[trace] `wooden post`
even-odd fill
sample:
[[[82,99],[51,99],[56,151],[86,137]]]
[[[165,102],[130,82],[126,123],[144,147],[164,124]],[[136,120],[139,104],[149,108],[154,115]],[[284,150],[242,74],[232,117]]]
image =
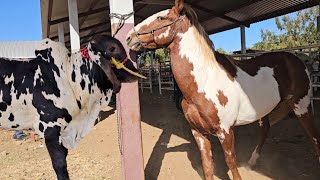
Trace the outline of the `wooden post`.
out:
[[[139,95],[138,86],[138,82],[133,83],[123,83],[120,91],[117,95],[118,112],[120,124],[121,130],[120,128],[122,151],[122,180],[144,180],[144,170],[143,159],[142,142],[141,131],[140,110]],[[109,0],[110,6],[110,13],[127,14],[133,12],[133,0]],[[129,50],[125,42],[125,38],[127,34],[134,26],[134,18],[133,16],[126,20],[124,25],[115,37],[121,41],[126,49],[129,56]],[[113,33],[116,31],[119,19],[115,18],[111,18],[111,28]],[[137,57],[131,57],[131,59],[135,59]]]
[[[64,31],[64,26],[63,22],[61,23],[59,23],[58,26],[58,34],[59,42],[61,42],[61,43],[65,44]]]
[[[73,53],[79,51],[80,49],[80,43],[79,28],[78,17],[77,0],[68,0],[69,21],[70,35],[71,52]]]

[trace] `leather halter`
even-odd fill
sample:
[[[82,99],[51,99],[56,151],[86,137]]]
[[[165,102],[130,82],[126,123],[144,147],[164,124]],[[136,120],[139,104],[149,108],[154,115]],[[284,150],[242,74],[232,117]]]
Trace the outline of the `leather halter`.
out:
[[[170,26],[176,23],[181,21],[186,16],[184,15],[182,16],[180,16],[168,24],[157,27],[149,31],[141,32],[137,32],[134,27],[133,29],[134,33],[134,34],[137,38],[138,39],[138,43],[144,48],[146,49],[146,48],[143,43],[139,37],[141,35],[143,35],[152,34],[153,38],[153,41],[156,45],[155,39],[154,32]],[[178,28],[175,28],[174,31],[174,33],[172,33],[171,40],[172,41],[176,33],[176,29]]]

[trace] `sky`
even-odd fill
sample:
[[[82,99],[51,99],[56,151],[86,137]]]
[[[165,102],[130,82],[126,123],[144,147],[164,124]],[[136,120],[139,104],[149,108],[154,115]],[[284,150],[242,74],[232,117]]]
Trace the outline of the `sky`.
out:
[[[42,36],[41,27],[40,0],[8,0],[2,2],[0,6],[0,22],[1,26],[0,31],[0,41],[24,41],[41,40]],[[215,45],[215,49],[222,48],[228,52],[239,50],[241,46],[240,39],[240,28],[236,28],[231,30],[215,34],[209,36]],[[261,41],[260,34],[260,29],[268,29],[277,32],[274,18],[268,20],[264,21],[250,25],[250,28],[246,28],[246,47],[249,48],[255,43]]]
[[[24,41],[41,40],[42,37],[40,7],[40,0],[2,0],[0,7],[0,41]]]

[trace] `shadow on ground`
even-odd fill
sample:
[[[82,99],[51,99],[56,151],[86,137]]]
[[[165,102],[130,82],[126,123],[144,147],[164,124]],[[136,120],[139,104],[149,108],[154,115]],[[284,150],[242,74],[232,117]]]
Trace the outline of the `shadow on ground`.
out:
[[[164,92],[163,96],[155,92],[152,94],[148,92],[140,93],[142,121],[150,125],[163,130],[153,149],[151,156],[146,163],[145,172],[146,179],[150,180],[158,178],[164,157],[166,153],[175,152],[186,152],[194,170],[199,174],[199,179],[203,178],[200,156],[198,149],[192,135],[188,124],[184,118],[183,114],[176,109],[172,92]],[[272,179],[295,179],[300,180],[304,179],[313,180],[320,179],[320,169],[319,162],[307,138],[295,118],[288,118],[283,120],[271,128],[270,132],[263,149],[262,154],[256,165],[252,170],[264,175]],[[236,128],[236,144],[235,144],[238,163],[238,166],[246,166],[248,160],[256,144],[258,131],[257,123]],[[215,168],[215,175],[221,179],[230,179],[227,173],[228,169],[224,160],[224,156],[219,142],[215,137],[211,137],[212,146]],[[172,135],[178,136],[190,142],[172,147],[168,147],[169,142]],[[317,128],[320,132],[319,118],[316,119]],[[319,105],[315,107],[318,109]]]

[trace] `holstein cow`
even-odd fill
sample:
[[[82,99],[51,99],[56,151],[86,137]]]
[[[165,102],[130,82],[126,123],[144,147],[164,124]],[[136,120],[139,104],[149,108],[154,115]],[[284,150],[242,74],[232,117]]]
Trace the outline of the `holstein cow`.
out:
[[[128,59],[124,48],[118,40],[109,36],[100,36],[93,39],[87,47],[89,58],[84,58],[80,52],[70,54],[63,44],[46,39],[42,41],[40,50],[35,50],[36,58],[22,61],[17,59],[0,58],[0,128],[9,129],[34,129],[36,133],[43,137],[51,158],[53,166],[59,180],[65,179],[69,179],[66,158],[69,149],[74,148],[79,141],[87,134],[94,125],[97,117],[101,108],[109,104],[113,92],[117,93],[120,90],[121,82],[129,82],[133,81],[137,78],[123,70],[119,70],[112,66],[110,61],[112,57],[121,61],[129,70],[138,71]]]

